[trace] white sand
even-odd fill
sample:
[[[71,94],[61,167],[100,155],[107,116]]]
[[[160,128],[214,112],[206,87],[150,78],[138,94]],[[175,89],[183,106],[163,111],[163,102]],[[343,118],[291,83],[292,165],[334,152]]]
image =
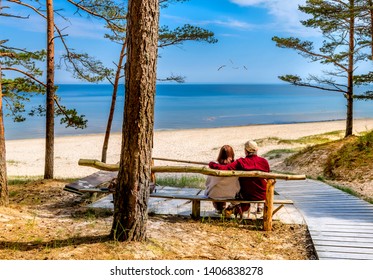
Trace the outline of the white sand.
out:
[[[216,159],[219,148],[226,143],[234,148],[237,157],[243,156],[243,144],[250,139],[260,139],[270,137],[276,137],[284,139],[296,139],[300,137],[345,129],[345,121],[275,125],[261,125],[223,128],[182,130],[159,131],[155,132],[153,155],[155,157],[208,162]],[[55,141],[55,177],[60,178],[70,177],[74,178],[88,175],[96,171],[94,168],[79,166],[77,161],[82,158],[89,159],[100,159],[102,144],[104,138],[102,134],[80,136],[58,137]],[[8,176],[42,176],[44,169],[44,139],[29,139],[25,140],[10,140],[6,142],[8,169]],[[111,136],[107,163],[118,163],[120,156],[121,137],[120,133],[116,133]],[[373,119],[354,120],[354,133],[373,129]],[[273,146],[260,147],[259,154],[281,147]],[[157,161],[156,164],[175,164]]]

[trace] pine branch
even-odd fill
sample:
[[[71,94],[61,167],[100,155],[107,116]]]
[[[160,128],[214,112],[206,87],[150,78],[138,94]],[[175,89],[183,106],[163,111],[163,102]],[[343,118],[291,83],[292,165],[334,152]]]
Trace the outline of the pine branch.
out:
[[[79,9],[95,17],[102,19],[107,23],[111,30],[113,26],[116,29],[124,31],[122,26],[118,25],[113,21],[117,20],[123,20],[127,17],[123,16],[108,18],[98,13],[93,11],[94,10],[89,9],[82,5],[76,2],[71,0],[66,0],[70,3]]]
[[[280,47],[281,48],[288,48],[296,50],[302,55],[306,57],[310,57],[313,61],[317,61],[322,60],[326,63],[331,63],[347,72],[348,70],[344,65],[336,61],[336,58],[312,51],[313,47],[312,42],[306,41],[303,42],[297,38],[289,37],[291,38],[280,38],[276,36],[275,36],[271,39],[276,42],[276,46]]]
[[[331,91],[336,92],[345,93],[347,92],[341,89],[339,89],[335,84],[336,89],[333,89],[328,87],[324,87],[320,85],[315,85],[308,82],[304,82],[299,76],[291,75],[287,75],[283,76],[279,76],[279,79],[284,80],[282,81],[288,82],[294,85],[304,87],[309,87],[318,89],[326,91]],[[332,85],[333,85],[331,82],[329,83]],[[327,81],[323,82],[326,83],[327,83]]]
[[[157,81],[166,82],[174,81],[178,83],[184,83],[185,81],[185,77],[183,76],[171,74],[171,76],[164,78],[158,78]]]
[[[34,7],[33,6],[18,0],[7,0],[7,1],[29,8],[39,15],[45,18],[46,20],[46,16],[42,13],[41,14],[40,10]]]
[[[7,57],[12,58],[16,57],[15,53],[10,52],[6,53],[1,53],[0,51],[0,57]]]
[[[21,16],[7,13],[3,13],[2,10],[8,9],[11,7],[7,6],[2,6],[1,4],[1,0],[0,2],[0,16],[5,17],[17,18],[22,19],[27,19],[30,17],[28,16]],[[10,0],[7,1],[11,2]]]
[[[41,85],[45,87],[47,87],[47,85],[40,80],[36,78],[32,75],[20,69],[11,67],[5,67],[1,69],[4,70],[5,70],[18,72],[26,76],[32,80],[33,80]]]

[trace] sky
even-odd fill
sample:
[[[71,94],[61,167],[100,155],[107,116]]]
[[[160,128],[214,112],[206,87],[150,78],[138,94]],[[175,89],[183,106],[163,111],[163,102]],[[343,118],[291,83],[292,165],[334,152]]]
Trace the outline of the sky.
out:
[[[160,13],[160,25],[168,25],[171,29],[186,24],[196,25],[214,32],[217,43],[211,44],[200,42],[187,42],[180,46],[172,46],[159,50],[158,69],[158,78],[165,78],[171,75],[184,75],[186,83],[208,83],[265,84],[281,83],[277,76],[287,74],[297,74],[301,76],[320,73],[320,65],[309,62],[292,50],[278,48],[271,39],[273,36],[286,37],[294,36],[304,40],[321,41],[321,35],[318,31],[304,28],[299,21],[306,17],[298,9],[298,4],[304,4],[305,0],[192,0],[182,3],[170,4],[168,8],[162,9]],[[113,62],[118,61],[119,47],[103,37],[105,31],[101,21],[74,14],[75,9],[65,0],[55,0],[55,8],[60,10],[61,14],[68,15],[69,22],[56,15],[56,22],[68,35],[66,39],[69,45],[77,51],[86,52],[103,61],[106,66],[113,67]],[[45,21],[28,10],[29,19],[23,20],[0,17],[1,39],[9,39],[9,45],[22,46],[32,49],[45,48]],[[62,69],[57,71],[55,77],[57,83],[81,83],[81,81],[74,79],[71,74]],[[56,56],[62,52],[61,44],[56,44]],[[26,14],[18,5],[17,9],[18,14]]]

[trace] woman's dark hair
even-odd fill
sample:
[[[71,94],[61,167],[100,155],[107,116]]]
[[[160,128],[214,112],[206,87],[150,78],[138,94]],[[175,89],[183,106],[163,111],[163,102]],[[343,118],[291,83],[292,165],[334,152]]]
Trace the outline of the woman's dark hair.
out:
[[[230,163],[234,161],[234,152],[232,147],[228,145],[224,145],[220,150],[217,160],[220,163],[218,164],[223,164],[225,165]]]

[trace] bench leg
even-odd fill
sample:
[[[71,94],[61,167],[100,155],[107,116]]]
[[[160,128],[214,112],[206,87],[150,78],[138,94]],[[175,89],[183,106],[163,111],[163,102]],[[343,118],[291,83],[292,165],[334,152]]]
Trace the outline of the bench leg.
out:
[[[156,183],[156,176],[154,172],[151,172],[151,183],[152,181],[155,185]],[[154,159],[152,159],[152,163],[151,165],[153,168],[154,164]]]
[[[192,203],[192,218],[195,219],[199,219],[200,217],[200,200],[193,200]]]
[[[272,231],[272,224],[273,206],[274,196],[275,180],[271,179],[268,179],[267,182],[266,199],[264,207],[263,218],[263,227],[265,231]]]

